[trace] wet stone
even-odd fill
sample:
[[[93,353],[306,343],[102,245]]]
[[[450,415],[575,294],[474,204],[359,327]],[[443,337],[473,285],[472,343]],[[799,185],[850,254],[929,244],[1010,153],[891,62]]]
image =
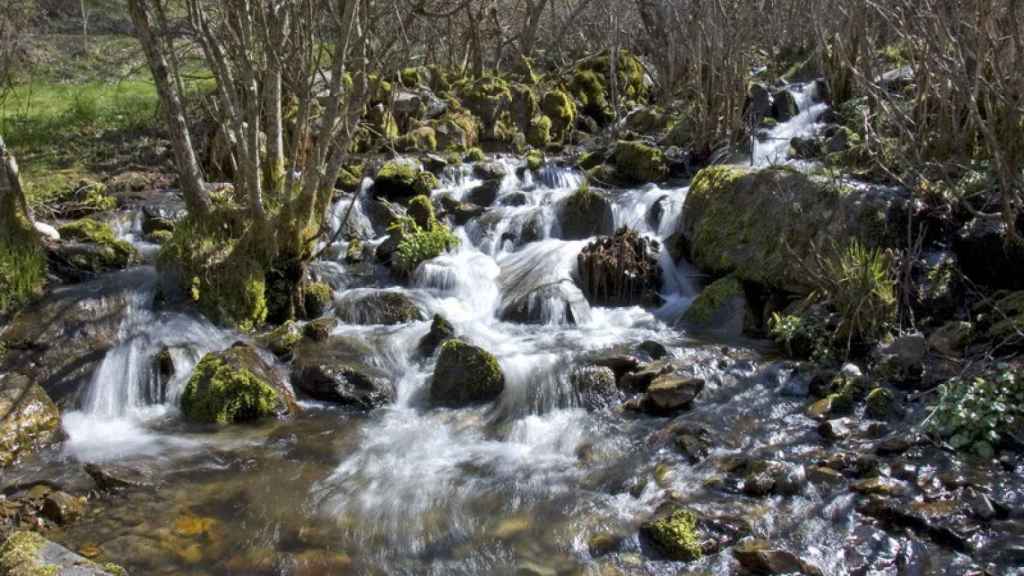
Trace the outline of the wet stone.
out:
[[[85,498],[72,496],[62,491],[58,491],[50,494],[44,499],[42,507],[42,514],[47,518],[57,524],[62,525],[68,524],[73,522],[81,516],[85,509]]]
[[[700,378],[664,375],[655,379],[647,389],[647,394],[652,410],[657,413],[668,413],[688,408],[704,389],[705,381]]]
[[[99,491],[115,491],[125,489],[152,489],[155,484],[149,472],[136,468],[114,464],[86,464],[84,468],[86,472],[94,481]]]
[[[825,439],[834,441],[846,439],[851,435],[852,431],[853,420],[849,418],[841,418],[822,422],[818,427],[819,434]]]
[[[792,553],[787,551],[773,548],[768,541],[756,539],[740,542],[732,551],[734,557],[746,571],[753,574],[770,575],[799,574],[810,576],[822,576],[822,571],[817,567],[801,559]]]

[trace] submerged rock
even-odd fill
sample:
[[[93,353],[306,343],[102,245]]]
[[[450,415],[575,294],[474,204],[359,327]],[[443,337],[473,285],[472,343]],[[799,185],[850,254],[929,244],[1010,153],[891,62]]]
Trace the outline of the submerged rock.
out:
[[[315,399],[368,410],[393,402],[395,390],[384,372],[367,364],[364,360],[372,355],[372,351],[356,340],[344,338],[334,338],[320,344],[306,344],[297,349],[292,371],[292,381],[299,390]]]
[[[150,474],[145,470],[114,464],[97,464],[91,463],[84,466],[84,470],[94,481],[98,490],[106,492],[127,489],[148,489],[153,487],[154,483]]]
[[[658,551],[670,559],[685,562],[693,561],[716,554],[725,548],[733,544],[750,531],[750,526],[741,519],[721,516],[705,515],[694,510],[670,503],[661,507],[653,519],[643,524],[640,529],[641,536],[653,543]]]
[[[337,316],[345,323],[363,325],[392,325],[424,320],[423,314],[412,298],[401,292],[381,290],[343,299],[336,307]]]
[[[441,352],[436,365],[430,387],[430,396],[433,403],[441,406],[456,407],[489,402],[498,398],[505,389],[505,377],[495,357],[485,350],[460,340],[453,339],[446,342],[441,346]]]
[[[698,378],[673,375],[669,374],[655,378],[647,389],[647,397],[652,411],[658,413],[669,413],[688,408],[696,398],[704,390],[705,380]]]
[[[101,566],[33,532],[22,531],[12,534],[0,549],[0,574],[7,576],[113,576],[127,573],[122,569],[113,565]]]
[[[86,501],[85,497],[76,497],[61,491],[56,491],[47,495],[44,500],[41,512],[46,518],[59,525],[66,525],[71,523],[78,519],[83,513],[85,509]]]
[[[208,423],[229,424],[289,413],[295,410],[294,398],[291,390],[251,346],[239,342],[224,352],[206,355],[196,367],[186,386],[181,399],[182,412],[191,420]]]
[[[632,230],[624,227],[613,236],[600,238],[583,249],[577,259],[577,264],[581,288],[591,305],[608,306],[628,306],[639,305],[652,306],[660,303],[659,291],[662,283],[661,270],[657,261],[658,247]]]
[[[599,410],[608,408],[616,404],[620,396],[616,383],[615,373],[610,368],[598,366],[585,366],[575,368],[570,374],[570,382],[579,400],[579,405],[589,410]]]
[[[800,574],[810,576],[822,576],[822,571],[816,566],[812,565],[787,551],[773,548],[768,541],[756,539],[750,539],[742,542],[731,550],[733,555],[743,568],[751,574],[766,575]]]
[[[10,465],[21,456],[59,440],[60,436],[60,414],[56,406],[44,390],[22,374],[13,373],[0,376],[0,468]]]

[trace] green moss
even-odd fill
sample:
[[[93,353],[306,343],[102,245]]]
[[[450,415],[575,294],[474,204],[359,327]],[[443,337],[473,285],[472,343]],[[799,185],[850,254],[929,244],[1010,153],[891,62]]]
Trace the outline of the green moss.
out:
[[[628,116],[626,120],[626,127],[630,130],[639,133],[658,133],[664,130],[668,123],[664,112],[659,106],[648,106],[637,109]]]
[[[84,218],[61,227],[59,231],[63,239],[72,240],[94,244],[102,248],[101,263],[105,268],[124,268],[138,259],[138,253],[129,242],[117,239],[112,228],[108,225],[89,218]]]
[[[695,513],[684,509],[680,509],[667,516],[654,521],[645,526],[645,530],[648,535],[672,559],[682,561],[691,561],[698,560],[703,556],[703,552],[699,535],[697,531],[697,517]]]
[[[406,152],[410,151],[427,152],[433,152],[437,150],[437,138],[435,129],[429,126],[421,126],[398,138],[395,144],[396,148],[400,151]]]
[[[531,145],[542,148],[552,141],[552,137],[551,133],[552,127],[552,121],[547,115],[541,115],[533,118],[530,125],[529,131],[527,135],[527,142]]]
[[[434,258],[455,247],[459,244],[459,240],[450,230],[447,226],[435,220],[427,227],[421,227],[411,217],[403,217],[389,228],[389,233],[397,235],[399,239],[396,251],[392,258],[392,269],[400,275],[408,277],[421,263]]]
[[[551,131],[553,140],[562,141],[575,123],[577,114],[576,106],[571,96],[563,90],[556,89],[545,93],[541,103],[541,110],[552,122]]]
[[[40,550],[49,543],[45,538],[33,532],[21,531],[11,535],[0,549],[0,574],[7,576],[55,576],[59,569],[56,565],[42,565],[39,556]]]
[[[584,181],[580,186],[567,200],[566,208],[578,213],[586,213],[594,204],[602,202],[600,195],[592,191],[588,182]]]
[[[184,414],[192,420],[206,423],[227,424],[257,419],[274,415],[279,399],[277,391],[268,383],[249,370],[234,362],[228,362],[218,355],[208,354],[198,364],[188,382],[181,399],[181,407]],[[225,354],[233,354],[230,350]]]
[[[487,388],[492,387],[487,383],[504,382],[504,376],[499,363],[494,355],[458,339],[449,339],[441,345],[441,357],[448,356],[456,359],[457,364],[461,367],[474,382],[482,383],[481,387]]]
[[[887,419],[893,410],[895,399],[891,391],[885,388],[878,387],[870,391],[866,397],[866,414],[868,417],[882,420]]]
[[[593,169],[603,164],[604,160],[601,154],[594,152],[586,152],[581,155],[577,161],[577,166],[585,171]]]
[[[430,228],[435,223],[436,219],[434,208],[429,196],[425,195],[420,195],[413,198],[409,203],[407,210],[410,216],[418,226],[425,229]]]
[[[688,323],[701,326],[708,326],[713,320],[716,313],[732,299],[744,295],[742,283],[734,276],[728,276],[714,282],[705,288],[687,310],[683,318]]]
[[[660,150],[637,141],[620,141],[616,146],[614,154],[614,161],[619,174],[633,181],[642,183],[663,181],[668,175],[668,166],[664,155]]]
[[[377,179],[381,179],[397,181],[410,186],[412,185],[419,171],[416,165],[410,162],[402,161],[389,161],[384,164],[378,172]]]
[[[116,564],[112,563],[106,563],[102,565],[102,569],[107,572],[114,576],[129,576],[128,571],[122,567]]]
[[[571,87],[573,93],[582,105],[582,112],[602,124],[609,123],[613,119],[614,115],[608,102],[604,82],[600,76],[592,70],[580,70],[574,75]]]
[[[145,241],[157,244],[163,244],[169,241],[173,238],[173,232],[169,230],[157,230],[145,235]]]
[[[39,293],[45,283],[46,275],[46,256],[35,232],[28,221],[18,216],[8,219],[9,227],[0,220],[5,229],[0,230],[0,315],[11,312]]]
[[[445,160],[449,166],[457,167],[464,163],[462,154],[452,151],[445,154]]]
[[[274,354],[279,357],[284,357],[292,353],[303,337],[297,325],[294,321],[289,321],[267,334],[260,337],[259,342]]]
[[[482,149],[478,148],[470,148],[464,157],[465,162],[473,163],[482,161],[486,160],[486,156]]]
[[[526,154],[526,160],[528,169],[532,171],[536,171],[543,167],[545,163],[545,157],[542,151],[536,150],[532,150]]]
[[[402,85],[407,88],[414,88],[418,86],[421,81],[419,70],[413,66],[400,71],[400,77]]]
[[[440,186],[440,180],[433,174],[426,171],[422,171],[417,174],[414,185],[414,191],[419,195],[428,195]]]
[[[330,286],[323,282],[314,282],[305,286],[304,291],[304,305],[307,316],[311,318],[316,318],[322,315],[328,308],[333,300],[333,292]]]

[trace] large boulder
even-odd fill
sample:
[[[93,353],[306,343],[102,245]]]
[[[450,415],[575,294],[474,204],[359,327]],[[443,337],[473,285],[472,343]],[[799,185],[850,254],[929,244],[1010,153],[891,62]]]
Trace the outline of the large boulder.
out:
[[[613,157],[617,176],[626,183],[641,184],[665,180],[669,174],[668,165],[664,153],[659,149],[638,141],[619,141],[615,147]]]
[[[781,90],[772,95],[772,117],[780,122],[785,122],[790,120],[799,114],[799,108],[795,96],[788,90]]]
[[[801,261],[807,262],[814,253],[835,243],[840,247],[854,239],[868,247],[884,247],[894,245],[898,242],[900,216],[905,205],[903,194],[898,190],[876,187],[850,187],[820,178],[816,178],[785,168],[772,168],[756,171],[738,167],[714,166],[702,170],[694,179],[683,210],[682,229],[693,262],[702,270],[716,276],[735,274],[739,280],[797,293],[805,293],[812,288]]]
[[[580,240],[602,235],[611,235],[614,231],[614,217],[610,201],[601,193],[585,185],[564,200],[558,208],[560,238],[567,240]]]
[[[58,440],[60,435],[60,414],[55,404],[41,387],[35,384],[26,376],[14,373],[0,376],[0,468],[10,465],[20,456]]]
[[[265,417],[288,414],[296,409],[293,393],[289,387],[260,356],[256,349],[243,343],[237,343],[226,351],[206,355],[196,367],[186,386],[181,399],[182,412],[191,420],[206,423],[227,424],[255,420]]]
[[[126,574],[125,570],[113,565],[101,566],[33,532],[21,531],[10,536],[0,549],[0,574],[7,576],[113,576],[117,574]]]
[[[119,330],[128,310],[133,291],[154,281],[151,274],[140,268],[55,291],[39,302],[23,310],[11,320],[5,329],[0,329],[0,338],[8,350],[0,359],[0,373],[18,372],[43,388],[55,402],[62,406],[76,406],[81,385],[86,383],[109,349],[117,344]]]
[[[591,305],[610,306],[656,305],[661,301],[658,295],[662,283],[661,270],[657,261],[658,247],[632,230],[624,227],[613,236],[599,238],[584,248],[579,255],[577,262],[581,288]]]
[[[368,410],[376,408],[394,401],[395,389],[384,372],[367,364],[364,360],[372,355],[372,351],[361,342],[351,339],[336,337],[321,343],[306,342],[298,348],[292,370],[292,382],[302,392],[315,399]]]
[[[379,290],[343,298],[337,305],[336,314],[342,321],[350,324],[367,325],[393,325],[424,320],[424,315],[414,301],[402,292]]]
[[[430,386],[430,396],[433,403],[441,406],[458,407],[489,402],[498,398],[505,388],[505,376],[495,357],[485,350],[457,339],[453,339],[443,343]]]
[[[72,282],[77,282],[89,279],[106,272],[123,269],[138,261],[139,255],[133,246],[126,241],[117,239],[112,229],[108,224],[85,218],[61,227],[59,231],[62,241],[50,245],[48,255],[53,271],[63,279]]]

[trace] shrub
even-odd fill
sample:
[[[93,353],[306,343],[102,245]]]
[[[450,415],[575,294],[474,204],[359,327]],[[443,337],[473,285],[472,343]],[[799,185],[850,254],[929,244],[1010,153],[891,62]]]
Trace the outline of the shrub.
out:
[[[459,240],[445,224],[432,220],[427,227],[422,227],[409,217],[403,217],[392,225],[389,229],[390,233],[398,235],[400,239],[395,253],[392,259],[392,269],[402,276],[408,276],[423,262],[435,258],[448,250],[458,246]]]
[[[970,450],[982,457],[993,457],[996,448],[1007,435],[1019,429],[1024,417],[1024,374],[1003,365],[988,373],[972,378],[956,378],[940,386],[938,400],[928,421],[931,429],[946,438],[952,447],[959,450]]]

